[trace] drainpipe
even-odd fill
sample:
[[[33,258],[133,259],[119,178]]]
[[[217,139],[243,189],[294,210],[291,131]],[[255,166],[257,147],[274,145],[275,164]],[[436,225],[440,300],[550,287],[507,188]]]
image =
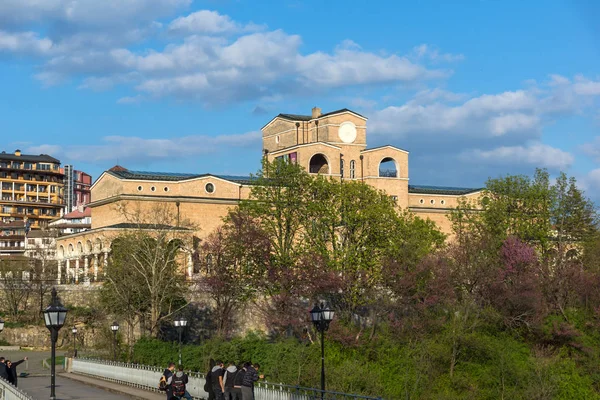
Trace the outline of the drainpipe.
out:
[[[364,181],[364,169],[363,162],[364,156],[362,155],[360,155],[361,167],[361,181]]]

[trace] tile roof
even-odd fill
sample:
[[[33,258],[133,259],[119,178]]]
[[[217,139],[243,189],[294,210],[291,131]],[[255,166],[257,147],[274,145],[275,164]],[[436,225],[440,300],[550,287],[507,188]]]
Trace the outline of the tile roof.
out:
[[[464,195],[477,192],[484,189],[482,188],[466,188],[456,187],[442,186],[420,185],[409,185],[408,189],[410,193],[420,194],[441,195]]]
[[[251,176],[218,175],[206,173],[202,174],[178,173],[164,172],[134,171],[124,169],[106,171],[110,174],[123,179],[143,180],[180,181],[205,177],[214,177],[240,184],[249,185],[254,184],[256,178]]]
[[[20,154],[22,155],[18,156],[12,153],[7,153],[3,151],[0,154],[0,160],[14,161],[33,162],[41,162],[56,163],[60,164],[60,160],[57,159],[46,154],[34,155]]]
[[[143,229],[141,230],[148,229],[153,229],[151,230],[160,229],[165,230],[169,229],[176,230],[189,230],[188,228],[182,227],[178,227],[169,225],[161,224],[147,224],[125,223],[119,223],[117,224],[111,225],[100,228],[103,229]]]
[[[87,207],[88,208],[85,208],[83,212],[79,210],[75,210],[71,212],[64,215],[63,218],[66,219],[76,219],[86,217],[90,217],[91,215],[91,208]]]
[[[286,114],[279,114],[277,117],[294,121],[309,121],[313,119],[312,115],[308,115]],[[365,119],[365,117],[347,108],[337,110],[326,113],[320,115],[319,118],[325,117],[346,112],[350,112],[359,116]]]

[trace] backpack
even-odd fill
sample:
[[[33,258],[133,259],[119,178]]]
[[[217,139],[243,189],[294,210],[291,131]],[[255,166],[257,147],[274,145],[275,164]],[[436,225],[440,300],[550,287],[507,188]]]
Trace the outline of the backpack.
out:
[[[163,374],[160,379],[158,387],[159,391],[166,391],[167,389],[167,381],[165,375]]]
[[[171,385],[173,390],[173,394],[178,397],[184,396],[186,387],[184,379],[185,379],[185,375],[180,376],[174,375],[172,381]]]

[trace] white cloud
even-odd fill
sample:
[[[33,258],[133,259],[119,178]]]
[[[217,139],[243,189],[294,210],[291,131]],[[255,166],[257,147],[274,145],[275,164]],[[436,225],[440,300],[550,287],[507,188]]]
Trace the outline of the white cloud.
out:
[[[598,162],[600,162],[600,136],[597,136],[592,142],[584,144],[581,148],[582,151],[589,156],[593,158]]]
[[[117,104],[138,104],[143,101],[143,96],[139,95],[135,96],[126,96],[121,98],[117,100]]]
[[[101,163],[118,159],[124,162],[132,162],[149,159],[164,160],[172,159],[174,153],[180,158],[191,158],[203,155],[212,154],[217,151],[223,151],[232,147],[239,148],[250,147],[260,142],[261,132],[248,132],[243,134],[221,135],[216,136],[200,135],[193,135],[181,137],[150,139],[131,136],[106,136],[101,139],[101,143],[93,145],[81,145],[73,144],[65,146],[61,146],[50,144],[28,147],[25,151],[32,154],[49,153],[56,157],[65,158],[74,161]]]
[[[422,44],[413,48],[413,55],[418,59],[426,58],[434,62],[455,62],[464,60],[465,56],[461,54],[441,53],[439,49],[433,47],[426,44]]]
[[[498,136],[503,135],[509,132],[520,131],[526,131],[534,129],[540,125],[540,118],[535,115],[529,115],[517,112],[493,117],[490,120],[489,124],[492,134]]]
[[[569,153],[562,150],[539,142],[525,144],[518,146],[504,146],[489,150],[468,150],[460,154],[460,159],[465,162],[476,163],[480,162],[487,165],[496,164],[511,166],[515,164],[523,164],[552,169],[559,170],[567,168],[573,163],[574,157]]]
[[[229,16],[220,14],[218,12],[209,10],[201,10],[192,13],[184,17],[178,17],[169,24],[169,30],[172,32],[187,34],[229,34],[239,32],[246,32],[264,29],[264,26],[260,26],[250,23],[251,24],[242,25],[232,20]]]
[[[593,81],[581,76],[578,76],[573,86],[575,93],[580,95],[591,96],[600,96],[600,81]]]
[[[24,32],[12,33],[0,30],[0,53],[4,52],[8,52],[20,54],[25,54],[37,56],[42,56],[47,55],[52,51],[53,43],[49,38],[40,38],[38,34],[34,32]]]
[[[129,25],[134,22],[149,21],[170,15],[174,12],[190,5],[192,0],[104,0],[100,1],[94,0],[1,0],[0,5],[0,22],[12,26],[34,22],[69,24],[93,27],[123,25]]]

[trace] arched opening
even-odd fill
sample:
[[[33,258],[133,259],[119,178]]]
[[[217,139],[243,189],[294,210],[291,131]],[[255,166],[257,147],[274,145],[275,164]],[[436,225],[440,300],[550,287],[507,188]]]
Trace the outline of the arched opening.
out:
[[[394,159],[390,157],[386,157],[380,162],[379,169],[379,177],[394,178],[398,178],[398,172],[396,163]]]
[[[353,179],[355,178],[355,160],[351,160],[350,163],[350,178]]]
[[[94,250],[96,253],[100,253],[101,252],[103,248],[101,240],[98,238],[96,238],[95,241]]]
[[[86,249],[85,247],[86,253],[91,254],[93,250],[93,246],[91,241],[89,240],[87,240],[86,243]]]
[[[74,248],[73,244],[69,244],[68,247],[68,255],[71,256],[74,254]]]
[[[329,166],[328,162],[326,158],[323,154],[314,154],[310,160],[309,165],[309,172],[316,174],[329,174]]]
[[[61,244],[58,249],[58,256],[60,260],[64,259],[65,255],[65,251],[63,246]]]

